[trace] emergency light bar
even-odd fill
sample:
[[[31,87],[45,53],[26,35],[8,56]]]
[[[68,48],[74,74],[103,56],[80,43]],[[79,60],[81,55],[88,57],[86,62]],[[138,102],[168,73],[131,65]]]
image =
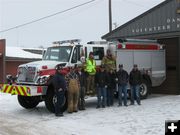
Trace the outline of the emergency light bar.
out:
[[[80,43],[82,41],[79,39],[73,39],[71,40],[56,41],[52,43],[54,44],[59,44],[70,43],[74,44],[75,42]]]
[[[135,42],[142,43],[157,43],[157,40],[141,39],[118,39],[118,40],[120,43],[125,42],[132,42],[137,43]]]
[[[107,44],[109,42],[105,41],[91,41],[87,42],[87,44]]]
[[[132,50],[160,50],[164,49],[164,46],[159,44],[143,44],[129,43],[126,44],[124,43],[121,44],[120,42],[117,46],[117,49],[121,49]]]

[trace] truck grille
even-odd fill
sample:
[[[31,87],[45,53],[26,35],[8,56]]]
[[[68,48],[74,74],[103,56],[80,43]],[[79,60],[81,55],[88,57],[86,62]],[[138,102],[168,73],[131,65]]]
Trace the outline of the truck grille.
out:
[[[18,70],[18,76],[17,81],[20,82],[35,82],[36,68],[37,67],[31,67],[25,66],[27,67],[19,67]]]

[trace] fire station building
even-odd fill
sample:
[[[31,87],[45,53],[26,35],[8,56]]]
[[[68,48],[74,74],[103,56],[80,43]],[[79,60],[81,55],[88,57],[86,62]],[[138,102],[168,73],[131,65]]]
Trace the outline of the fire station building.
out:
[[[166,51],[166,80],[161,86],[152,89],[153,94],[154,93],[175,94],[180,94],[180,0],[167,0],[163,2],[144,13],[133,19],[121,26],[111,32],[106,34],[107,35],[102,36],[102,39],[105,39],[109,41],[126,38],[150,39],[155,39],[160,43],[165,45]]]

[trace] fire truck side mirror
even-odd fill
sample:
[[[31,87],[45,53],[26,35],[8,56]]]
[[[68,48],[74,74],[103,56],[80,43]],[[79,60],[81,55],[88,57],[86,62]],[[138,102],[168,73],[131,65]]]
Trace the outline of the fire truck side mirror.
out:
[[[43,59],[46,52],[46,50],[44,48],[42,51],[42,57]]]

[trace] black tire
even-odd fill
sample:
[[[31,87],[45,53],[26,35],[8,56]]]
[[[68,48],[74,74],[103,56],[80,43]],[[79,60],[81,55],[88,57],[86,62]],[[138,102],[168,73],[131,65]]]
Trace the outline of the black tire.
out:
[[[45,99],[45,103],[46,107],[50,112],[54,113],[55,112],[55,108],[54,104],[55,94],[53,89],[48,89],[47,95],[46,95]],[[63,113],[67,108],[67,97],[65,93],[65,96],[63,106],[61,109]]]
[[[142,83],[140,85],[140,95],[141,99],[146,99],[148,96],[150,92],[150,87],[151,89],[150,85],[150,82],[144,79],[143,79]]]
[[[66,111],[68,107],[68,98],[67,94],[68,95],[66,90],[65,94],[64,101],[62,108],[61,107],[62,112]]]
[[[23,107],[27,109],[35,108],[38,104],[39,104],[40,100],[39,96],[23,96],[19,95],[17,96],[19,104]]]

